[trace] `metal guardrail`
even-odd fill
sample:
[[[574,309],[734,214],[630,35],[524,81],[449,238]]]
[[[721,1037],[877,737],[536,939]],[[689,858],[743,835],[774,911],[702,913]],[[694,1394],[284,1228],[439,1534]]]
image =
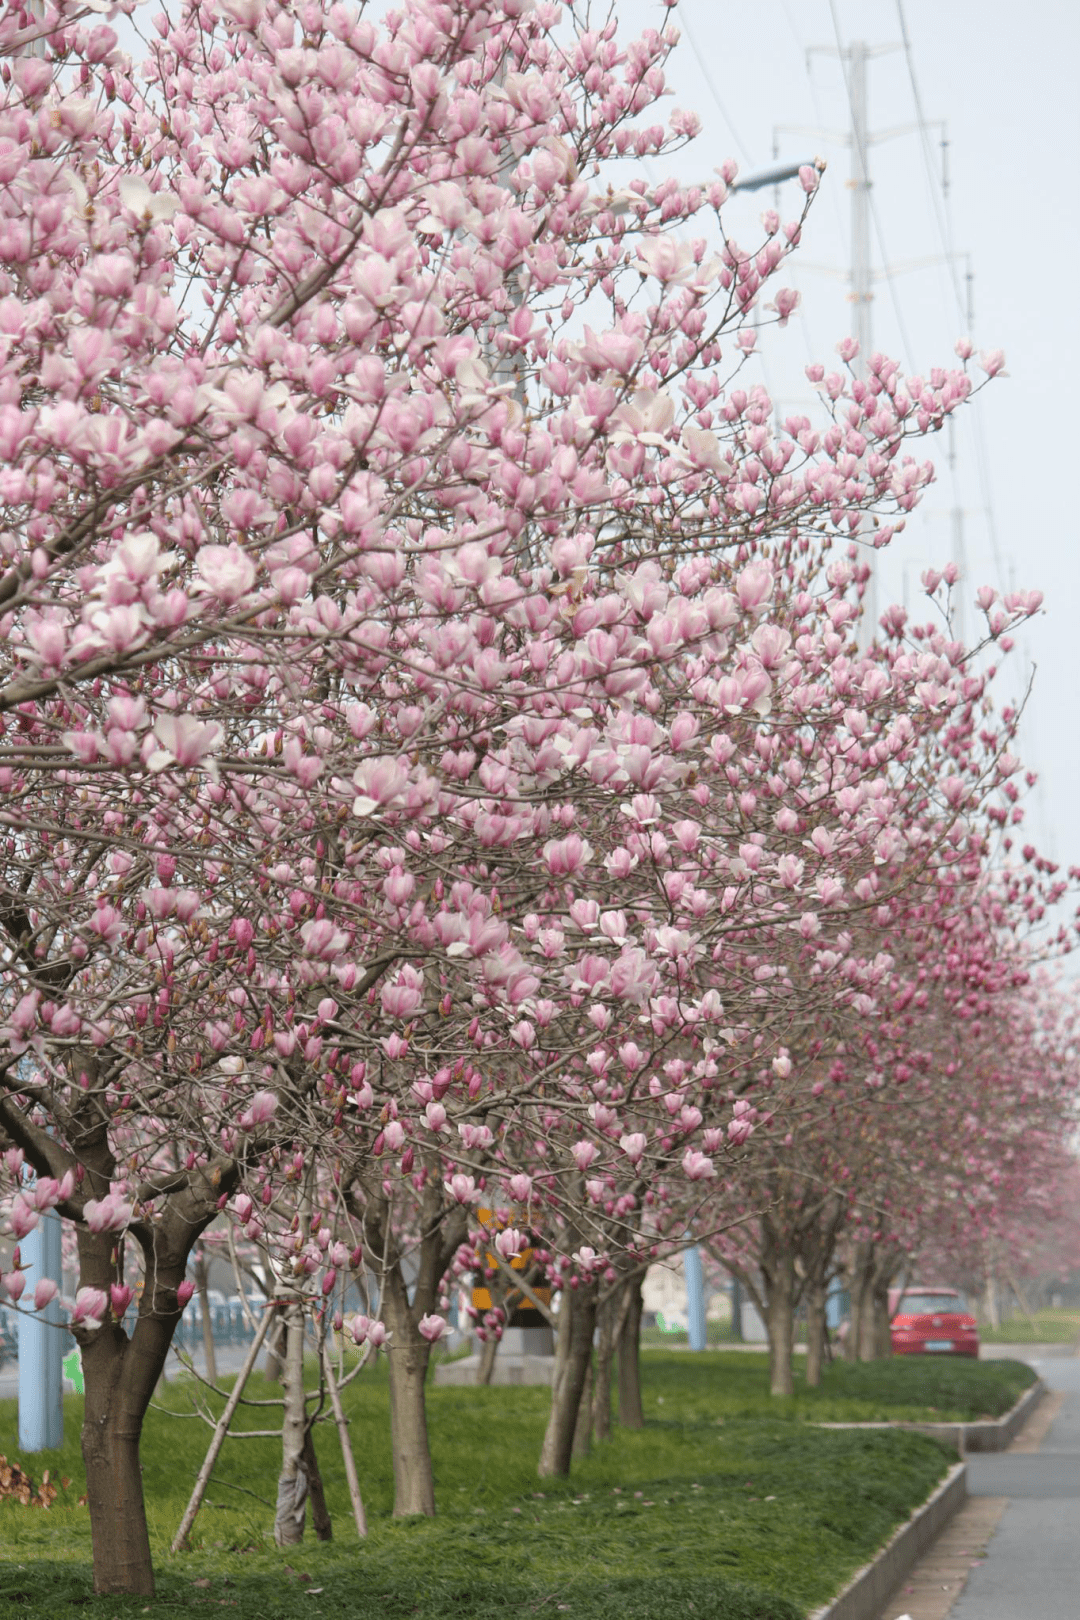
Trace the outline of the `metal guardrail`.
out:
[[[254,1335],[245,1318],[242,1306],[237,1301],[210,1306],[210,1319],[216,1348],[249,1344]],[[177,1326],[173,1342],[187,1351],[201,1349],[203,1342],[202,1320],[197,1301],[192,1300]],[[0,1306],[0,1367],[16,1365],[18,1357],[18,1322],[15,1314]],[[123,1325],[130,1336],[137,1318],[137,1311],[133,1306],[125,1316]],[[66,1355],[75,1345],[75,1339],[65,1329],[62,1354]]]
[[[220,1347],[250,1343],[254,1335],[245,1318],[242,1306],[237,1302],[229,1302],[223,1305],[214,1303],[210,1307],[210,1320],[215,1346]],[[203,1341],[202,1319],[197,1305],[194,1300],[188,1307],[177,1326],[173,1342],[186,1350],[201,1348]]]

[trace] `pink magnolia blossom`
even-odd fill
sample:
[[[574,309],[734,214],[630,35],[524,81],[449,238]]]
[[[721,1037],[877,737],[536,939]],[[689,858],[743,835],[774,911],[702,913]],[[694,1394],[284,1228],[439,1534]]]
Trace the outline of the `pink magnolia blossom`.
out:
[[[236,544],[226,545],[205,545],[199,550],[196,565],[199,576],[199,587],[227,605],[233,605],[239,601],[251,590],[255,577],[255,569],[250,557]]]
[[[17,1303],[23,1294],[26,1284],[25,1274],[19,1269],[0,1275],[0,1284],[13,1302]]]
[[[12,1201],[8,1217],[12,1233],[17,1240],[23,1239],[38,1225],[39,1217],[38,1212],[24,1194],[18,1194]]]
[[[504,1229],[498,1233],[495,1239],[495,1247],[500,1256],[505,1260],[509,1260],[521,1253],[529,1245],[526,1235],[513,1227]]]
[[[114,1317],[122,1319],[134,1295],[133,1289],[125,1284],[112,1284],[109,1291],[111,1311]]]
[[[261,1090],[253,1094],[249,1107],[241,1115],[238,1121],[240,1129],[246,1132],[252,1132],[273,1119],[278,1107],[278,1098],[274,1093]],[[248,1200],[248,1213],[250,1214],[250,1200]]]
[[[345,931],[336,927],[326,919],[305,923],[299,932],[305,948],[309,955],[322,960],[331,960],[341,954],[348,944],[348,936]]]
[[[160,744],[159,748],[150,750],[147,756],[147,768],[156,771],[166,769],[174,763],[183,767],[194,765],[219,747],[223,736],[222,726],[214,722],[203,723],[191,715],[162,715],[154,724],[154,734]]]
[[[35,1286],[33,1296],[34,1310],[43,1311],[51,1301],[59,1295],[59,1285],[55,1280],[48,1278],[40,1278]]]
[[[118,1193],[110,1192],[101,1200],[89,1199],[84,1206],[83,1215],[87,1226],[92,1232],[121,1231],[128,1226],[132,1218],[133,1206]]]
[[[717,1171],[711,1158],[697,1150],[690,1149],[685,1154],[682,1160],[682,1170],[690,1181],[710,1180],[715,1178]]]
[[[109,1312],[110,1304],[109,1298],[103,1290],[93,1287],[83,1287],[78,1290],[71,1313],[71,1324],[90,1330],[99,1329]]]
[[[453,1201],[459,1204],[467,1205],[476,1201],[478,1194],[474,1177],[461,1172],[455,1172],[444,1184],[446,1190]]]

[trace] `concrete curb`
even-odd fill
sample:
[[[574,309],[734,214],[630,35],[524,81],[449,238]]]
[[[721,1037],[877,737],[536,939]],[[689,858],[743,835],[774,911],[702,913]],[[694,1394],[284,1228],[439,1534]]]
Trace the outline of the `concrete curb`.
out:
[[[901,1429],[926,1435],[953,1446],[962,1455],[1003,1451],[1007,1448],[1045,1394],[1047,1386],[1038,1378],[1001,1419],[968,1423],[942,1423],[907,1421],[864,1423],[824,1423],[816,1426],[834,1429]]]
[[[966,1465],[960,1461],[952,1467],[945,1480],[895,1533],[873,1560],[859,1571],[830,1604],[813,1612],[808,1620],[875,1620],[894,1589],[945,1528],[967,1499]]]
[[[551,1385],[555,1360],[554,1355],[544,1356],[526,1353],[519,1355],[497,1355],[493,1371],[492,1386],[524,1385]],[[476,1386],[476,1378],[481,1359],[478,1354],[452,1361],[437,1363],[434,1370],[434,1383],[438,1386]]]

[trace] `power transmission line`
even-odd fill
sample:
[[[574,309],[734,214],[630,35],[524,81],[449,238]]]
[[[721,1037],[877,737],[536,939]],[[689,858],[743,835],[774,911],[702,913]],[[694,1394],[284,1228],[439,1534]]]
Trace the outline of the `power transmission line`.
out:
[[[961,319],[966,319],[966,302],[959,282],[949,214],[945,199],[940,193],[938,179],[934,171],[929,129],[925,114],[915,68],[910,34],[908,29],[903,0],[896,0],[896,9],[905,61],[909,79],[932,202],[942,242],[946,255],[946,264]]]
[[[903,0],[896,0],[897,16],[927,174],[934,213],[958,312],[965,325],[971,325],[969,302],[962,290],[958,273],[949,200],[934,173],[929,132],[914,62],[914,53]],[[994,564],[1000,580],[1005,578],[989,472],[989,460],[981,418],[977,410],[971,419],[977,474]],[[834,0],[829,3],[835,19]]]
[[[747,147],[741,139],[728,111],[719,93],[705,57],[700,49],[691,26],[687,9],[685,5],[679,11],[679,19],[693,50],[706,85],[745,163],[751,166],[753,161]]]

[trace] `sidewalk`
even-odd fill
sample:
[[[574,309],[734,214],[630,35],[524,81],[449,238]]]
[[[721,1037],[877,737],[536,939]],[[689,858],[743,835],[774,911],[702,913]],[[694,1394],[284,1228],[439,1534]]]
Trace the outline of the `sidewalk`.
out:
[[[968,1457],[969,1502],[883,1610],[881,1620],[1062,1620],[1076,1620],[1080,1612],[1080,1361],[1068,1347],[1054,1347],[1049,1354],[1037,1358],[1028,1352],[1013,1352],[1031,1362],[1050,1392],[1007,1452]]]

